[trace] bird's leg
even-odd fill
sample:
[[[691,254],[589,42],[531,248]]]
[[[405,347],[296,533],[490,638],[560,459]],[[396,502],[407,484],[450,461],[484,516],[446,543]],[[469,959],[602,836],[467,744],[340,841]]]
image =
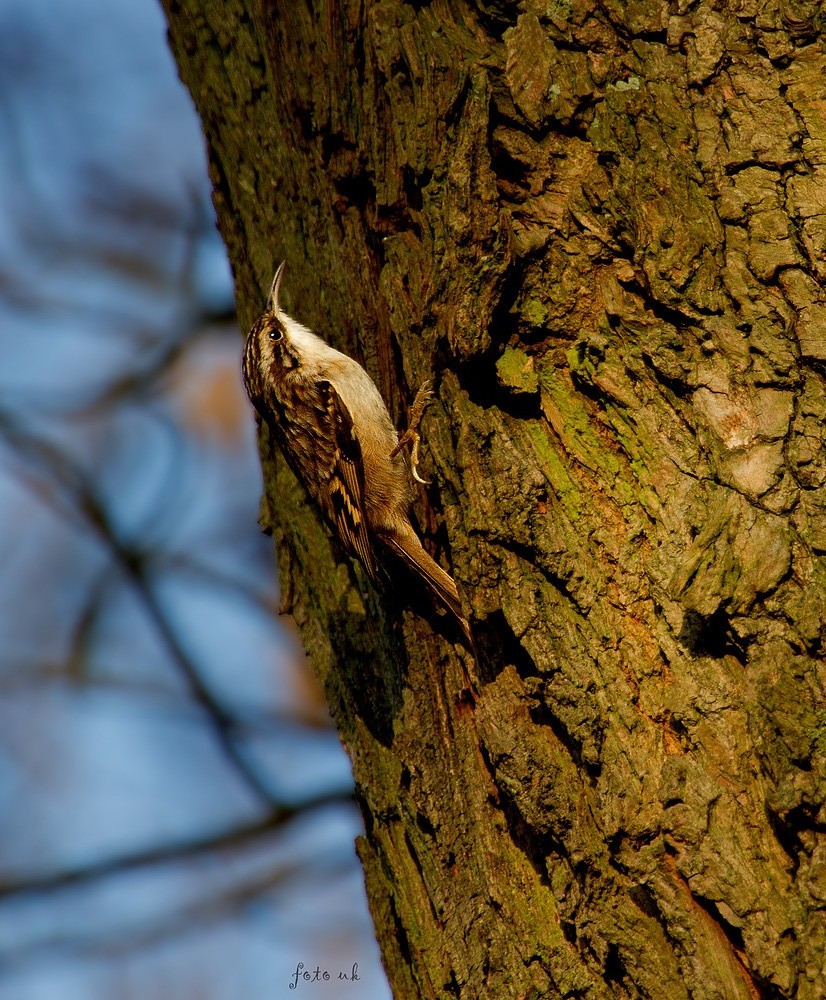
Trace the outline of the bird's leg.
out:
[[[418,426],[422,418],[425,409],[433,394],[428,380],[421,387],[417,393],[412,406],[407,430],[401,436],[397,444],[390,454],[390,458],[395,457],[406,445],[411,444],[411,468],[414,479],[421,484],[427,485],[428,481],[421,478],[417,471],[419,452],[420,436],[418,432]]]

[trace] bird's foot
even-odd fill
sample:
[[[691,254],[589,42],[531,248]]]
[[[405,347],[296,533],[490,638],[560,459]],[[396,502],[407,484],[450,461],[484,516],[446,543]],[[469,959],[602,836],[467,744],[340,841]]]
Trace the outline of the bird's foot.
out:
[[[408,428],[400,438],[397,445],[392,451],[390,457],[395,457],[405,446],[410,445],[411,451],[410,456],[412,476],[416,481],[424,485],[428,485],[429,481],[423,479],[418,472],[420,438],[418,427],[427,405],[434,395],[430,386],[430,382],[426,380],[417,393],[411,409]]]

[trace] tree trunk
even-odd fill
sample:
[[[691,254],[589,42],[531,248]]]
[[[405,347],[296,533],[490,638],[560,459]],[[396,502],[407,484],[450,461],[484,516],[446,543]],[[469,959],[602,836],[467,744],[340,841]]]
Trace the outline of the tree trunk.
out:
[[[240,318],[246,326],[261,310],[276,262],[288,259],[283,298],[287,311],[366,364],[402,427],[415,389],[432,378],[437,394],[424,422],[424,471],[433,477],[414,507],[428,549],[453,570],[478,642],[475,665],[416,594],[375,593],[337,551],[283,461],[265,459],[265,475],[286,604],[295,616],[353,766],[367,833],[358,842],[377,933],[395,998],[822,998],[826,993],[826,851],[824,674],[826,305],[820,286],[826,271],[826,64],[821,7],[806,0],[631,0],[476,0],[164,0],[178,62],[204,122],[219,221],[235,270]],[[476,698],[463,697],[465,667],[478,679]]]

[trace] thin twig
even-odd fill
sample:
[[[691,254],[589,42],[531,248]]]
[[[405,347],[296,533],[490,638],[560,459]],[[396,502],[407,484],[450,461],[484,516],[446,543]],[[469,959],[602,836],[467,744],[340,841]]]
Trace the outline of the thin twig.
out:
[[[292,806],[282,805],[275,807],[266,815],[246,824],[242,824],[220,832],[161,845],[75,866],[70,866],[49,874],[32,876],[0,882],[0,901],[23,895],[49,893],[129,871],[194,857],[212,852],[236,848],[284,826],[294,818],[312,810],[335,804],[353,803],[353,794],[337,791],[324,794]]]
[[[118,539],[104,505],[100,501],[82,469],[53,446],[23,429],[11,416],[0,411],[0,426],[7,440],[23,455],[38,462],[43,477],[43,468],[51,471],[53,480],[62,488],[65,500],[69,500],[69,508],[84,525],[92,530],[133,585],[157,631],[162,638],[176,667],[185,678],[193,696],[205,711],[211,722],[220,746],[245,784],[268,809],[278,805],[276,798],[266,782],[246,759],[236,740],[237,720],[217,699],[204,681],[163,611],[147,579],[145,558],[138,552],[131,550]],[[54,506],[55,498],[49,489],[38,489],[39,494]]]

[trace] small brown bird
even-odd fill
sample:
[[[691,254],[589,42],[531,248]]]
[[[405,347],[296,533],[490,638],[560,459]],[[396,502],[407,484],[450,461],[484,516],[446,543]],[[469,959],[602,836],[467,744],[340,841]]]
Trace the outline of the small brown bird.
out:
[[[265,313],[254,324],[247,339],[243,365],[244,384],[253,405],[270,430],[290,466],[348,552],[359,560],[373,582],[377,579],[376,541],[386,547],[412,569],[455,617],[470,641],[470,633],[453,579],[426,553],[408,517],[412,494],[410,475],[400,448],[411,442],[413,475],[421,482],[416,469],[418,437],[415,426],[431,393],[424,387],[414,401],[412,426],[400,441],[382,397],[366,371],[354,360],[327,345],[322,339],[282,311],[277,301],[284,263],[275,273]]]

